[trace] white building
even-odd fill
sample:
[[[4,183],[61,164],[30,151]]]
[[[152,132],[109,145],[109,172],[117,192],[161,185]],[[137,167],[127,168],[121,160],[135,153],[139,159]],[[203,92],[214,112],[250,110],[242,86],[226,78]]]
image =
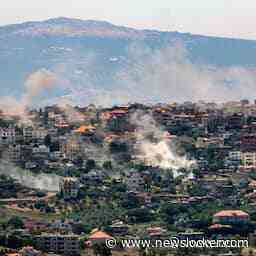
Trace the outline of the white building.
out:
[[[128,191],[143,191],[144,189],[145,184],[144,180],[138,172],[134,172],[130,174],[126,179],[126,183]]]
[[[242,153],[241,158],[242,163],[242,167],[246,169],[251,169],[256,168],[256,152],[244,152],[246,153]]]
[[[33,127],[29,126],[30,127],[24,127],[23,130],[23,135],[24,141],[28,142],[32,140],[33,136]]]
[[[241,160],[242,152],[240,151],[230,151],[228,157],[230,160],[236,161],[240,161]]]
[[[43,141],[45,138],[47,134],[47,131],[43,128],[39,127],[39,128],[32,130],[32,137],[33,139]]]
[[[11,143],[15,141],[16,133],[15,128],[13,127],[9,127],[7,128],[0,128],[0,137],[1,143]]]
[[[73,177],[66,177],[64,178],[63,178],[60,184],[60,188],[61,194],[62,194],[64,199],[73,199],[77,198],[79,190],[80,184],[78,179]]]
[[[49,147],[48,147],[44,145],[35,145],[32,150],[32,153],[35,154],[46,154],[50,153],[50,151]]]
[[[7,158],[11,161],[14,162],[18,162],[21,158],[21,147],[20,145],[12,144],[8,146],[7,154]]]

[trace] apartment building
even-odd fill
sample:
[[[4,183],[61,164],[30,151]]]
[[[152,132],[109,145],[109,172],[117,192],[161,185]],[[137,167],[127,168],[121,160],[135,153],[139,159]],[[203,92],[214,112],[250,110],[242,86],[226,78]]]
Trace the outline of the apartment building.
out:
[[[79,236],[72,234],[65,234],[67,235],[59,234],[50,234],[47,233],[36,236],[36,242],[38,249],[43,250],[41,251],[51,252],[63,255],[72,256],[76,255],[80,255],[80,243]]]
[[[33,127],[30,126],[28,127],[23,128],[23,138],[25,142],[31,142],[33,138]]]
[[[40,141],[38,142],[43,142],[47,134],[48,134],[46,129],[42,128],[43,127],[39,127],[35,129],[32,132],[32,138],[35,140]]]
[[[63,155],[67,158],[71,160],[74,160],[81,152],[81,146],[78,140],[73,138],[64,138],[66,139],[62,141],[60,145],[60,150]]]
[[[230,151],[228,154],[228,158],[233,161],[240,161],[241,160],[242,152],[240,151]]]
[[[240,224],[245,224],[249,222],[249,214],[246,213],[246,212],[239,210],[224,210],[217,212],[213,217],[213,222],[214,224],[233,225]]]
[[[135,172],[133,172],[130,176],[126,178],[126,183],[128,191],[143,191],[144,189],[145,183],[143,178],[139,173]]]
[[[244,152],[246,153],[242,153],[241,158],[242,163],[242,167],[245,169],[251,169],[256,168],[256,152]]]
[[[16,132],[14,127],[10,127],[6,128],[0,128],[0,139],[1,143],[5,144],[6,143],[10,143],[15,142]]]
[[[73,199],[77,198],[79,190],[79,180],[77,178],[69,177],[64,177],[60,183],[60,190],[62,195],[64,199]]]

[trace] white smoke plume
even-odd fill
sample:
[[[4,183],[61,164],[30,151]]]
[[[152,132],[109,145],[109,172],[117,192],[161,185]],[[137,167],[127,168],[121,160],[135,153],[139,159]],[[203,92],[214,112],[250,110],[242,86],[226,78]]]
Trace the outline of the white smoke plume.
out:
[[[159,49],[152,49],[145,45],[132,44],[127,50],[127,58],[123,57],[126,63],[120,64],[121,68],[115,73],[109,73],[111,83],[109,87],[104,89],[101,85],[96,82],[95,76],[100,77],[100,74],[95,74],[96,54],[91,53],[86,56],[86,61],[82,62],[79,54],[72,55],[72,59],[62,59],[63,63],[58,64],[52,68],[53,72],[45,69],[41,69],[30,76],[25,84],[25,92],[20,101],[9,97],[1,98],[0,107],[7,113],[12,113],[21,115],[37,96],[45,89],[51,89],[54,85],[56,80],[61,81],[62,86],[65,97],[72,103],[69,105],[87,105],[91,103],[102,106],[107,106],[137,102],[144,103],[168,102],[172,101],[181,102],[189,100],[194,101],[202,100],[220,102],[238,100],[245,98],[253,99],[256,98],[255,88],[256,84],[256,68],[242,66],[222,67],[218,67],[206,64],[201,64],[191,59],[186,46],[181,43],[180,44],[172,45]],[[86,72],[77,72],[77,62]],[[49,97],[48,102],[55,104],[59,100],[55,98],[52,102]]]
[[[136,111],[131,117],[131,123],[136,126],[136,149],[138,150],[138,154],[137,158],[146,164],[158,167],[165,169],[171,169],[175,171],[182,168],[185,169],[189,169],[196,161],[190,160],[185,156],[178,155],[175,144],[171,142],[168,136],[168,133],[161,129],[154,119],[150,113],[145,113],[140,111]]]
[[[33,99],[45,89],[51,89],[56,80],[61,81],[63,91],[65,96],[61,98],[48,99],[48,103],[55,104],[67,99],[70,103],[69,105],[87,105],[92,103],[96,105],[105,106],[138,102],[141,103],[152,103],[176,101],[176,102],[191,101],[200,101],[198,100],[221,102],[237,100],[245,98],[253,99],[256,98],[255,88],[256,84],[256,68],[239,66],[225,67],[218,67],[206,64],[201,64],[191,59],[185,45],[181,43],[158,49],[151,49],[144,45],[133,44],[127,50],[127,57],[119,70],[115,73],[109,73],[111,83],[108,88],[104,88],[99,84],[97,84],[93,67],[96,65],[95,57],[92,58],[88,57],[85,63],[80,61],[79,55],[74,55],[72,61],[63,59],[63,63],[52,68],[53,72],[45,69],[41,69],[30,76],[25,84],[25,92],[20,101],[10,98],[2,98],[0,102],[0,107],[6,112],[14,112],[19,114],[25,112],[26,107],[32,104]],[[75,72],[77,67],[77,61],[87,72]]]
[[[144,45],[133,45],[129,48],[126,61],[127,65],[113,75],[113,83],[109,89],[103,89],[97,84],[90,77],[86,77],[86,81],[81,78],[81,85],[78,91],[73,90],[70,96],[75,102],[79,103],[88,104],[93,103],[97,105],[106,106],[138,102],[147,104],[148,103],[170,102],[197,101],[201,100],[220,103],[227,101],[239,100],[245,98],[253,99],[256,98],[255,87],[256,89],[256,68],[239,66],[223,67],[217,67],[212,65],[199,63],[191,60],[189,53],[183,44],[179,44],[163,48],[153,50]]]
[[[28,78],[25,83],[25,91],[20,100],[12,97],[2,97],[0,100],[0,108],[3,112],[3,113],[7,115],[18,116],[20,117],[22,122],[26,123],[30,121],[27,111],[33,102],[33,101],[39,94],[45,90],[51,89],[54,85],[57,79],[55,74],[50,71],[46,69],[41,69],[36,72],[32,73]]]
[[[232,100],[239,100],[243,98],[252,97],[256,96],[255,92],[256,82],[256,69],[241,67],[216,67],[205,64],[201,64],[195,63],[190,60],[188,50],[181,44],[157,50],[150,50],[144,47],[133,47],[129,52],[131,64],[129,68],[118,74],[120,82],[120,89],[125,91],[121,95],[129,100],[145,103],[151,102],[153,103],[174,101],[179,102],[188,101],[199,101],[199,100],[220,102]]]
[[[34,97],[38,96],[43,90],[48,90],[52,88],[56,79],[56,75],[50,71],[46,69],[42,69],[30,75],[25,83],[25,92],[23,96],[22,95],[21,104],[25,107],[26,107],[30,105]]]
[[[74,123],[84,121],[85,118],[83,114],[77,110],[72,106],[74,105],[72,101],[67,99],[60,99],[57,104],[60,109],[64,112],[66,118],[69,123]]]
[[[20,169],[9,162],[5,161],[1,161],[0,164],[0,174],[2,174],[12,178],[24,186],[33,189],[37,189],[52,192],[58,192],[59,190],[59,184],[61,180],[61,177],[57,175],[53,174],[34,174],[29,171]]]
[[[20,116],[24,115],[24,108],[22,107],[21,106],[20,102],[16,99],[10,96],[0,97],[0,108],[2,112],[6,115],[11,116],[15,115]]]

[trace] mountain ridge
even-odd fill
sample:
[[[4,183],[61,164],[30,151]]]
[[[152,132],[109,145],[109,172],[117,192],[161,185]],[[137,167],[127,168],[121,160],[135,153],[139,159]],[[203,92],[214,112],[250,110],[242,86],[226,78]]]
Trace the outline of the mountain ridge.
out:
[[[49,19],[45,21],[27,22],[19,24],[14,24],[0,27],[0,82],[1,88],[0,95],[13,95],[18,98],[24,89],[24,83],[27,77],[32,73],[42,68],[51,70],[62,69],[65,65],[65,74],[72,83],[82,86],[87,86],[88,83],[99,86],[106,90],[113,90],[112,85],[115,83],[116,75],[128,68],[134,60],[131,59],[131,47],[138,44],[141,48],[150,49],[149,52],[171,47],[180,42],[183,44],[187,51],[189,60],[194,63],[200,63],[200,65],[206,65],[230,67],[231,66],[256,67],[256,41],[243,39],[234,39],[218,37],[212,37],[185,33],[151,30],[140,30],[122,26],[117,26],[111,23],[103,21],[72,19],[63,17]]]
[[[89,20],[73,19],[62,17],[58,18],[54,18],[43,21],[36,21],[28,22],[17,24],[13,24],[0,27],[0,35],[7,32],[7,36],[17,35],[22,36],[31,36],[50,35],[79,36],[93,35],[98,36],[104,36],[137,37],[141,37],[146,32],[142,30],[139,30],[123,26],[118,26],[106,21]]]
[[[30,21],[13,24],[4,25],[0,26],[0,34],[2,30],[6,30],[10,29],[11,30],[23,28],[40,26],[49,25],[67,25],[80,26],[92,28],[94,26],[99,28],[100,26],[103,28],[110,28],[118,30],[127,31],[132,31],[137,33],[141,35],[142,33],[146,35],[155,34],[178,34],[182,35],[199,37],[204,38],[209,38],[233,40],[252,41],[256,41],[256,39],[234,38],[231,37],[217,36],[199,34],[195,34],[187,32],[171,31],[167,30],[147,29],[141,29],[133,28],[129,26],[121,25],[117,25],[108,21],[103,20],[83,19],[63,17],[52,18],[40,21]],[[99,34],[96,35],[99,36]]]

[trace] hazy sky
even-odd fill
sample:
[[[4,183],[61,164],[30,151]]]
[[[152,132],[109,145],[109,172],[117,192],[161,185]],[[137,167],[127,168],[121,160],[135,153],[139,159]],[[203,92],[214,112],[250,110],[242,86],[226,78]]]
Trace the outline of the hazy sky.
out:
[[[156,0],[6,0],[2,0],[0,8],[0,25],[35,20],[41,20],[49,18],[62,16],[86,19],[91,19],[106,20],[119,25],[126,25],[138,28],[154,28],[158,29],[212,35],[246,38],[256,39],[256,17],[255,13],[256,7],[256,0]]]

